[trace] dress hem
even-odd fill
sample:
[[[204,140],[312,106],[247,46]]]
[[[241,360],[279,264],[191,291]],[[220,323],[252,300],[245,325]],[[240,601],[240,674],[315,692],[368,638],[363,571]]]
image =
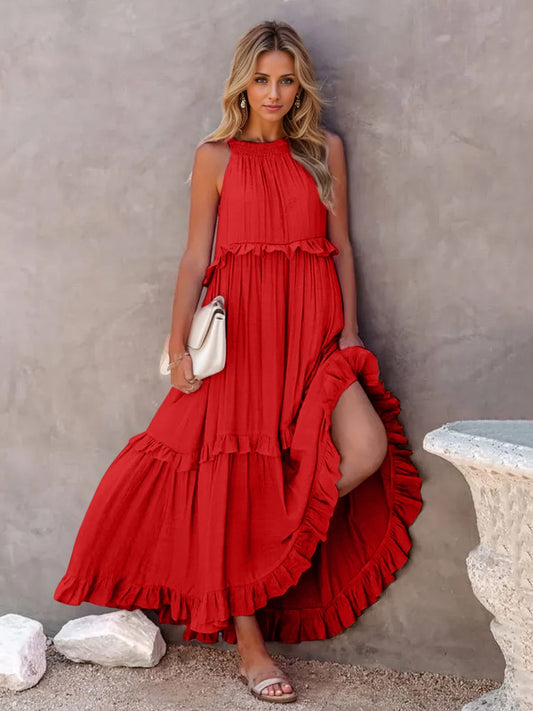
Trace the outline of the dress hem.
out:
[[[220,634],[226,642],[235,644],[237,640],[232,615],[256,615],[265,640],[294,643],[328,638],[337,635],[351,625],[366,607],[372,604],[394,579],[394,573],[406,563],[412,545],[407,530],[421,511],[420,478],[410,459],[411,449],[402,448],[407,442],[397,418],[400,411],[399,400],[385,389],[380,379],[376,357],[364,347],[352,346],[332,353],[319,367],[317,384],[310,396],[308,412],[316,414],[317,405],[321,412],[321,436],[325,437],[321,461],[314,479],[304,517],[294,536],[294,542],[284,559],[260,579],[246,584],[208,592],[200,598],[182,594],[165,585],[140,586],[134,583],[100,575],[85,581],[66,573],[56,589],[54,600],[77,606],[83,601],[105,606],[131,610],[136,608],[156,610],[160,623],[185,624],[184,639],[216,644]],[[340,456],[330,436],[331,413],[343,390],[359,378],[385,426],[389,442],[388,451],[383,464],[391,467],[390,520],[384,536],[377,549],[353,580],[323,608],[286,609],[268,608],[268,599],[283,595],[312,564],[312,557],[319,542],[325,540],[338,498],[336,483],[340,476],[339,466]],[[131,438],[128,446],[157,455],[153,439],[142,433]],[[285,433],[282,439],[294,449],[305,447],[304,435],[297,430],[294,435]],[[159,456],[174,458],[178,453],[160,443]],[[231,451],[238,451],[238,440],[229,440]],[[246,452],[251,442],[240,442]],[[268,451],[272,451],[272,443],[263,443]],[[212,449],[205,455],[212,456],[217,453]]]

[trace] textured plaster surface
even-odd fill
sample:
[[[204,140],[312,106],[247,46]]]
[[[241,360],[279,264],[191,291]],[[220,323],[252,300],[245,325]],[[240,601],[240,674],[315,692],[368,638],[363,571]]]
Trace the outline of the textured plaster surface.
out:
[[[0,421],[2,465],[0,508],[0,613],[15,612],[41,620],[50,636],[70,617],[108,609],[87,605],[72,609],[53,601],[53,591],[63,573],[82,517],[104,471],[132,434],[144,430],[169,388],[157,372],[160,350],[168,329],[176,269],[187,235],[188,185],[194,147],[220,120],[219,102],[236,38],[255,22],[275,17],[294,23],[310,49],[325,96],[332,101],[325,122],[344,139],[349,173],[350,224],[356,262],[361,335],[379,360],[382,378],[402,404],[401,418],[423,478],[424,509],[413,526],[411,559],[382,597],[345,633],[328,641],[274,646],[281,654],[500,680],[505,663],[488,627],[490,617],[472,593],[464,562],[478,537],[469,487],[453,466],[422,450],[423,434],[446,422],[472,418],[530,418],[532,409],[528,384],[533,353],[531,282],[531,163],[528,152],[533,111],[533,5],[495,0],[444,0],[440,2],[335,0],[213,3],[113,2],[70,3],[64,0],[7,2],[0,25],[1,126],[0,219],[0,287],[4,312],[1,346]],[[179,642],[181,629],[164,631]]]

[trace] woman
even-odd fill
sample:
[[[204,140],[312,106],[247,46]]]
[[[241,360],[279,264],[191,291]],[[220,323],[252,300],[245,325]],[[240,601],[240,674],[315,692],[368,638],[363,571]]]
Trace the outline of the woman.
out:
[[[346,171],[342,140],[319,123],[322,107],[309,55],[296,31],[286,23],[263,22],[246,33],[237,44],[222,103],[224,111],[220,126],[196,148],[192,176],[188,242],[178,269],[169,345],[172,387],[145,432],[132,436],[102,478],[80,527],[69,566],[53,597],[75,606],[84,600],[111,607],[156,609],[161,622],[186,625],[184,638],[216,643],[219,636],[238,647],[241,676],[255,696],[265,701],[286,702],[296,700],[296,690],[268,653],[264,640],[294,642],[331,637],[343,631],[376,599],[407,559],[410,542],[407,529],[421,510],[420,482],[398,420],[399,403],[381,384],[376,358],[366,349],[358,333],[354,264],[348,229]],[[185,343],[203,285],[207,287],[202,306],[222,293],[227,309],[227,352],[225,369],[201,381],[195,377]],[[216,224],[215,252],[210,260]]]

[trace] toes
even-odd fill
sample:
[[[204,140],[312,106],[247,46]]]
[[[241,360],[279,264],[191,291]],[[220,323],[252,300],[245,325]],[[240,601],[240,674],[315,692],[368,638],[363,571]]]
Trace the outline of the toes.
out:
[[[282,691],[280,686],[279,683],[275,683],[277,684],[267,686],[262,692],[262,693],[266,693],[268,695],[282,695]]]
[[[283,682],[282,684],[276,683],[277,684],[267,686],[261,693],[268,695],[279,695],[291,693],[293,691],[292,686],[288,683]]]

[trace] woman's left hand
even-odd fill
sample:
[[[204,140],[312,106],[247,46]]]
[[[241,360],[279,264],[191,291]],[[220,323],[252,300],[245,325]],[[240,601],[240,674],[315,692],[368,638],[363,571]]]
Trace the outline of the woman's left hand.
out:
[[[345,348],[356,346],[366,348],[362,340],[359,335],[352,333],[350,334],[342,332],[341,333],[338,339],[338,345],[341,350]]]

